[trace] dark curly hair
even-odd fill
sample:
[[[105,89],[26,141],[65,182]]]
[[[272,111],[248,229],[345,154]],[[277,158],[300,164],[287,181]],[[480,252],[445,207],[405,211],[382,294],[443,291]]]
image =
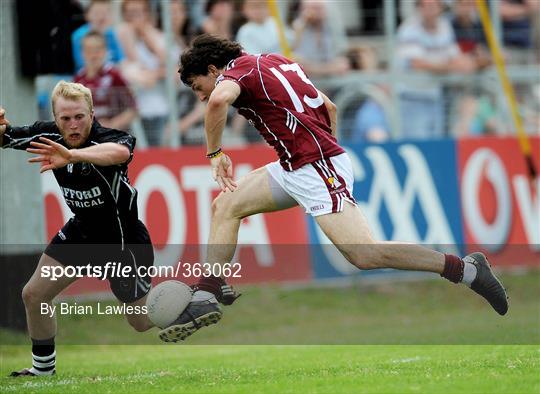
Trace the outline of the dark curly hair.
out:
[[[181,79],[185,85],[190,86],[194,77],[208,74],[208,66],[213,65],[219,69],[224,67],[232,60],[238,57],[242,54],[242,47],[239,43],[208,34],[203,34],[195,38],[192,43],[190,48],[183,52],[180,58],[180,64],[178,72],[180,73]]]

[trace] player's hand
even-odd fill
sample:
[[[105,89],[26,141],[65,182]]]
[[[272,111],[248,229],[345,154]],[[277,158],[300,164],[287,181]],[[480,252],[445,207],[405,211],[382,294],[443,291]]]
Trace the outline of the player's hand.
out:
[[[228,155],[223,153],[220,156],[210,159],[212,170],[212,175],[213,179],[217,182],[222,191],[225,192],[228,190],[232,192],[237,188],[237,184],[233,179],[233,175],[232,162]]]
[[[27,162],[34,163],[41,163],[40,173],[50,170],[61,168],[72,162],[72,152],[62,145],[43,137],[39,137],[41,142],[34,141],[29,144],[34,148],[26,148],[27,152],[39,155],[31,158]]]
[[[0,136],[4,134],[6,129],[6,126],[9,125],[9,121],[5,118],[5,109],[1,107],[0,108]]]

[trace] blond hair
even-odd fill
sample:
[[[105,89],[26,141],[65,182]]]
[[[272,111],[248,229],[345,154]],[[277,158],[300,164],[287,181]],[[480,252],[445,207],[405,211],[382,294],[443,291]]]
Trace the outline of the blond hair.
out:
[[[67,82],[62,80],[57,83],[52,92],[51,97],[51,101],[52,105],[53,113],[55,113],[55,101],[58,97],[62,97],[69,100],[77,100],[83,98],[88,105],[89,112],[92,112],[93,108],[93,104],[92,95],[90,89],[79,83]]]

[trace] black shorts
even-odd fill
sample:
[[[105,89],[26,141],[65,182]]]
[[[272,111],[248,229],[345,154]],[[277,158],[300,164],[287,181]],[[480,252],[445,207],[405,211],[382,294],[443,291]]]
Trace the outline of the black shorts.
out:
[[[90,274],[94,277],[97,271],[103,273],[101,279],[107,279],[110,283],[110,287],[115,296],[122,302],[131,303],[145,296],[151,288],[151,278],[146,271],[138,268],[142,266],[149,267],[153,265],[154,255],[151,240],[146,226],[139,220],[132,225],[125,229],[126,234],[107,233],[107,227],[96,228],[88,225],[72,217],[53,238],[43,253],[56,260],[66,267],[70,266],[75,267],[100,266],[100,271],[93,269]],[[122,245],[122,235],[125,243]]]

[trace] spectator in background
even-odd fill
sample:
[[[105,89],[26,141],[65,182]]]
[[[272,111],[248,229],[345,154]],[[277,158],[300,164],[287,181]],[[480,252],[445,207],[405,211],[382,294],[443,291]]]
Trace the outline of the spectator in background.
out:
[[[91,0],[85,15],[87,23],[83,25],[73,32],[71,37],[74,62],[76,71],[80,70],[84,65],[84,58],[82,52],[82,41],[84,36],[91,31],[96,31],[100,33],[105,37],[106,43],[106,61],[111,62],[116,64],[122,61],[124,56],[112,25],[112,21],[111,14],[112,14],[111,5],[109,0]]]
[[[205,103],[199,101],[193,91],[180,83],[179,75],[176,69],[174,71],[174,77],[177,81],[178,91],[176,104],[178,109],[178,121],[176,125],[178,131],[183,145],[201,144],[203,141],[203,131],[202,126],[204,118]],[[173,35],[173,48],[168,48],[168,52],[173,59],[175,64],[179,63],[180,57],[190,40],[190,22],[188,18],[186,7],[182,0],[171,0],[170,5],[171,28]],[[167,128],[166,133],[167,139],[170,138],[174,126]]]
[[[242,4],[242,12],[247,21],[239,29],[235,40],[240,43],[245,51],[251,54],[268,53],[283,53],[280,42],[278,28],[276,22],[270,15],[267,0],[244,0]],[[248,124],[245,118],[237,114],[233,114],[232,127],[233,134],[237,136],[242,136],[247,142],[260,142],[262,140],[257,130],[252,126]],[[292,42],[293,35],[291,30],[285,32],[289,42]]]
[[[346,36],[338,33],[342,31],[333,27],[328,18],[328,10],[329,4],[323,0],[302,0],[301,4],[300,15],[293,23],[293,27],[295,35],[292,48],[295,56],[299,61],[310,76],[315,77],[323,77],[341,75],[350,70],[350,63],[345,54],[347,50],[347,43]]]
[[[232,0],[208,0],[206,4],[206,12],[207,16],[202,25],[201,33],[213,34],[222,38],[233,39],[234,4]],[[231,126],[226,128],[224,140],[228,143],[242,143],[245,137],[252,136],[259,140],[258,133],[253,133],[253,127],[247,127],[244,119],[236,114],[232,111],[230,111],[228,124]],[[273,37],[266,37],[268,41],[273,41],[277,39],[277,36]],[[185,117],[186,121],[190,124],[194,117]],[[198,110],[205,109],[199,105],[195,108]],[[197,142],[201,142],[199,139]]]
[[[495,109],[487,97],[475,97],[471,95],[467,95],[460,100],[458,104],[456,122],[454,126],[453,135],[458,137],[467,136],[478,136],[488,134],[494,134],[499,131],[497,127],[499,123]]]
[[[372,142],[379,143],[388,140],[390,136],[390,127],[383,106],[378,101],[371,97],[367,97],[362,103],[356,114],[353,126],[353,133],[350,142]]]
[[[364,72],[377,72],[379,68],[379,57],[376,49],[372,46],[363,44],[364,45],[358,45],[351,47],[348,53],[348,56],[350,60],[351,68],[355,70],[360,70]]]
[[[175,64],[179,63],[180,56],[187,46],[191,38],[191,25],[187,13],[186,7],[183,0],[170,0],[169,5],[169,13],[170,17],[173,42],[172,47],[167,48],[167,54],[171,56]],[[159,12],[158,28],[163,31],[163,22],[161,19],[161,12]],[[178,77],[176,69],[175,71],[175,76]],[[180,82],[179,77],[178,80]]]
[[[451,73],[473,73],[477,67],[475,60],[467,55],[462,54],[456,42],[452,27],[448,21],[442,17],[443,5],[441,0],[416,0],[416,13],[402,23],[398,30],[397,47],[398,63],[404,72],[415,71],[426,72],[436,75]],[[402,83],[399,87],[402,134],[403,138],[438,138],[446,135],[443,91],[441,84],[436,81],[427,81],[415,83]]]
[[[205,17],[206,0],[184,0],[184,5],[185,5],[189,21],[190,21],[191,34],[201,31],[202,25],[204,21]]]
[[[82,40],[82,48],[85,67],[74,77],[74,82],[80,83],[91,89],[94,106],[94,114],[97,120],[105,127],[127,131],[137,114],[134,98],[127,84],[119,72],[111,64],[106,62],[107,55],[106,40],[102,33],[90,31]]]
[[[517,104],[522,121],[523,130],[532,137],[540,137],[540,84],[535,81],[530,81],[527,83],[514,83],[513,86],[515,93]],[[500,128],[503,132],[507,133],[514,129],[515,125],[511,119],[504,119],[511,122],[505,127]]]
[[[532,27],[531,18],[540,7],[540,1],[536,0],[500,0],[500,6],[499,10],[503,25],[503,37],[504,45],[515,48],[526,49],[531,48],[532,44]]]
[[[452,24],[457,42],[462,52],[470,56],[475,61],[477,69],[482,69],[492,64],[491,57],[486,46],[486,40],[482,24],[479,18],[475,0],[454,0],[452,11]],[[495,116],[495,111],[488,98],[477,93],[473,94],[468,88],[459,87],[460,92],[465,95],[457,100],[457,114],[455,124],[451,126],[453,127],[453,136],[477,135],[496,133],[496,128],[497,122]]]
[[[457,42],[462,52],[471,56],[476,62],[477,69],[482,69],[492,64],[491,57],[487,45],[483,27],[478,15],[475,0],[455,0],[453,4],[452,23]]]
[[[533,52],[535,55],[535,59],[533,60],[537,63],[540,63],[540,5],[539,7],[535,9],[533,15],[532,14],[533,34]]]
[[[480,47],[486,44],[486,40],[481,22],[479,19],[476,7],[475,0],[454,0],[452,10],[451,20],[457,42],[460,48],[463,53],[473,53]]]
[[[216,35],[222,38],[230,39],[233,37],[232,24],[234,13],[234,6],[232,0],[208,0],[206,4],[206,17],[201,27],[200,33],[206,33]]]
[[[525,98],[525,102],[523,106],[524,118],[524,127],[526,132],[533,136],[540,136],[540,84],[534,84],[530,89],[528,96]]]
[[[236,41],[242,45],[245,51],[251,54],[266,53],[283,53],[279,39],[278,28],[274,19],[269,14],[268,4],[266,0],[244,0],[242,6],[242,13],[248,21],[239,28],[236,38]],[[286,32],[286,34],[291,38],[291,32]]]
[[[354,143],[359,142],[369,142],[380,143],[386,141],[390,138],[391,129],[386,112],[384,107],[390,105],[390,91],[387,85],[378,84],[364,87],[366,96],[361,102],[360,106],[356,111],[351,127],[351,132],[349,138],[350,142]],[[367,46],[357,48],[356,64],[359,70],[365,73],[371,73],[379,71],[380,62],[375,47]]]
[[[165,42],[163,33],[154,26],[148,0],[123,0],[121,8],[124,22],[118,28],[118,36],[126,57],[122,70],[134,91],[143,127],[149,146],[160,146],[168,118],[169,106],[165,90],[164,81],[166,73],[165,60]]]

